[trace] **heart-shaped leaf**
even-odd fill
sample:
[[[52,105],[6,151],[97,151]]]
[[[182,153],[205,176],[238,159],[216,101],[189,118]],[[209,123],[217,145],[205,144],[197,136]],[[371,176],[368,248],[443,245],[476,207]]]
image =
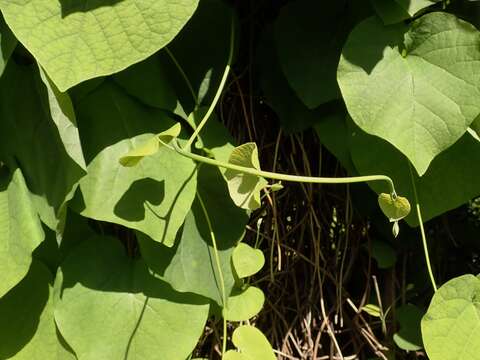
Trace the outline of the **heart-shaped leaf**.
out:
[[[244,290],[234,291],[228,299],[227,307],[224,309],[223,316],[230,321],[243,321],[248,320],[258,314],[262,309],[265,299],[263,291],[256,287],[250,286]]]
[[[232,343],[238,348],[238,352],[236,351],[230,350],[225,353],[223,360],[275,360],[276,358],[270,344],[262,332],[253,326],[247,325],[237,327],[232,336]]]
[[[233,264],[235,271],[239,278],[245,278],[253,275],[257,273],[264,266],[265,260],[264,254],[261,250],[253,248],[247,244],[243,243],[239,243],[233,252],[232,259]]]
[[[259,208],[261,204],[260,195],[261,190],[265,188],[268,183],[263,177],[249,174],[236,170],[227,169],[224,174],[227,181],[229,192],[232,199],[236,205],[242,208],[252,210]],[[253,169],[260,170],[257,145],[252,142],[243,144],[233,149],[229,159],[229,163]]]
[[[338,82],[349,112],[356,124],[366,132],[384,138],[405,154],[420,175],[424,174],[434,158],[455,143],[466,131],[468,127],[480,112],[480,72],[474,71],[480,64],[480,34],[474,26],[447,13],[430,13],[416,20],[409,26],[402,24],[385,27],[378,18],[369,18],[356,27],[350,35],[344,47],[338,69]]]
[[[169,143],[174,139],[178,137],[181,131],[181,127],[180,123],[176,123],[175,125],[164,131],[158,134],[150,139],[142,145],[132,150],[119,159],[120,164],[127,167],[131,167],[137,165],[144,157],[153,155],[157,153],[159,149]]]
[[[410,204],[407,198],[399,196],[394,196],[385,193],[381,193],[378,197],[378,202],[381,209],[384,214],[389,218],[390,222],[395,222],[400,220],[404,218],[410,214],[411,208]]]
[[[0,0],[0,8],[7,23],[15,35],[40,63],[61,91],[88,79],[117,72],[148,57],[163,47],[175,37],[195,11],[199,0],[132,0],[94,1],[72,0],[68,1],[36,0],[24,0],[18,1]]]
[[[480,360],[480,279],[472,275],[464,275],[453,279],[442,285],[434,295],[427,312],[422,320],[421,325],[423,341],[430,360]]]

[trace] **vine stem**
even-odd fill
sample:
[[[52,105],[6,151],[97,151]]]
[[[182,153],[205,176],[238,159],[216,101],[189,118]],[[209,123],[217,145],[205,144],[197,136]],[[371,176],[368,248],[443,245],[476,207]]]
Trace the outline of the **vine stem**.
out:
[[[219,86],[217,90],[213,100],[204,116],[195,130],[188,140],[184,148],[185,149],[190,148],[193,142],[200,132],[205,125],[209,118],[213,112],[219,100],[225,86],[230,70],[233,57],[234,50],[235,24],[232,16],[231,25],[230,48],[227,63]]]
[[[331,178],[329,177],[314,177],[293,175],[270,172],[219,161],[186,151],[179,147],[179,146],[174,140],[172,147],[163,142],[161,143],[183,156],[199,162],[244,173],[270,179],[282,181],[306,183],[333,184],[340,184],[355,183],[377,181],[384,181],[388,183],[392,197],[396,197],[396,193],[393,181],[391,178],[385,175],[372,175],[368,176],[346,177]]]
[[[421,213],[421,209],[418,197],[415,181],[413,174],[413,170],[409,161],[409,168],[410,176],[414,193],[415,204],[417,216],[419,223],[420,230],[422,241],[425,259],[430,280],[435,293],[437,291],[437,287],[435,279],[433,273],[431,265],[426,236],[423,224],[423,221]]]
[[[213,227],[204,202],[202,198],[197,191],[196,197],[197,196],[206,220],[212,242],[217,270],[218,271],[221,290],[222,301],[223,305],[223,309],[225,309],[227,305],[227,300],[225,290],[225,284],[218,251],[215,234],[213,230]],[[227,321],[223,312],[222,316],[223,320],[223,328],[222,351],[222,356],[226,352],[227,340]]]

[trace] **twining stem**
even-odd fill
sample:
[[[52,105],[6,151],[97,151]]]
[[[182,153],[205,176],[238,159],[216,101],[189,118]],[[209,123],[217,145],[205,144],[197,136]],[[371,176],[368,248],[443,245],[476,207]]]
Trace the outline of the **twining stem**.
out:
[[[163,143],[163,144],[183,156],[199,162],[219,167],[238,171],[244,173],[274,180],[294,182],[328,184],[340,184],[355,183],[375,181],[383,181],[387,182],[390,188],[390,194],[394,197],[396,197],[396,193],[392,179],[385,175],[372,175],[368,176],[346,177],[331,178],[329,177],[314,177],[293,175],[270,172],[223,162],[192,153],[184,150],[174,141],[172,141],[173,147]]]
[[[409,164],[409,168],[412,185],[414,191],[414,195],[416,211],[419,224],[423,247],[425,259],[430,280],[433,288],[436,293],[437,287],[435,279],[433,273],[431,265],[429,253],[428,248],[427,241],[423,224],[420,205],[417,192],[415,181],[410,163]]]
[[[218,273],[221,290],[221,293],[223,308],[224,311],[227,305],[227,300],[225,290],[225,284],[219,256],[217,244],[215,235],[209,215],[203,200],[198,191],[196,195],[198,199],[205,217],[210,234],[214,251],[215,260]],[[227,321],[224,312],[223,315],[223,331],[222,352],[222,356],[226,352],[227,340]]]
[[[187,86],[190,92],[195,103],[195,109],[198,107],[199,103],[198,97],[197,96],[190,81],[189,81],[188,77],[182,67],[177,60],[170,50],[169,51],[168,47],[164,47],[165,50],[167,54],[168,54],[172,61],[179,71]]]
[[[225,86],[230,70],[233,57],[234,50],[234,46],[235,28],[234,18],[232,16],[231,27],[230,46],[228,58],[226,66],[219,86],[217,90],[213,100],[199,124],[189,139],[183,149],[189,149],[195,139],[199,134],[213,112],[219,100]]]

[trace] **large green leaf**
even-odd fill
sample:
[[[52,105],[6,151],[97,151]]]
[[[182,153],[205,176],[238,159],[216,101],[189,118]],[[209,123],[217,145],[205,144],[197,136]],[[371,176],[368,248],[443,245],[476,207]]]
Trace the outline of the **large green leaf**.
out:
[[[177,232],[190,208],[195,194],[196,182],[196,168],[193,162],[166,148],[161,148],[156,154],[144,159],[135,167],[124,167],[119,163],[119,159],[133,149],[144,145],[146,141],[174,124],[165,112],[144,106],[128,96],[112,83],[107,81],[78,104],[78,113],[80,133],[87,162],[88,175],[84,177],[80,183],[80,191],[74,199],[73,208],[84,216],[123,225],[143,232],[155,240],[163,243],[168,246],[172,246]]]
[[[33,205],[24,179],[20,169],[16,169],[10,175],[7,168],[0,165],[0,272],[2,275],[2,280],[0,283],[0,298],[15,285],[26,275],[31,263],[33,250],[44,240],[44,234],[40,221]]]
[[[81,154],[75,129],[68,129],[70,121],[57,111],[64,111],[66,103],[62,104],[58,101],[69,101],[65,97],[61,100],[54,97],[52,92],[48,91],[45,84],[41,81],[37,65],[18,65],[13,61],[9,61],[6,69],[0,80],[0,112],[2,121],[0,123],[0,153],[3,153],[7,163],[18,164],[25,177],[36,207],[43,221],[52,229],[56,229],[64,216],[65,204],[72,195],[79,180],[85,173],[77,161],[81,163]]]
[[[176,291],[195,293],[209,298],[221,305],[223,303],[221,287],[213,246],[206,216],[198,197],[194,202],[191,211],[186,218],[181,237],[175,246],[170,249],[143,236],[139,236],[141,252],[147,263],[157,276],[168,282]],[[202,200],[216,238],[226,295],[230,294],[235,284],[235,280],[232,270],[231,259],[233,250],[236,244],[243,236],[248,219],[246,212],[235,206],[229,197],[227,187],[218,169],[204,165],[199,169],[198,178],[198,192]]]
[[[285,75],[290,85],[308,108],[313,109],[326,102],[341,97],[335,75],[337,66],[343,43],[347,37],[348,29],[344,21],[338,21],[346,18],[346,0],[326,1],[319,1],[302,0],[290,2],[282,8],[275,25],[275,38],[278,51],[278,57]]]
[[[0,336],[2,340],[0,348],[0,360],[11,358],[18,360],[41,360],[45,359],[58,360],[71,360],[76,359],[74,355],[68,351],[60,336],[57,332],[53,314],[54,310],[51,287],[53,280],[51,273],[41,262],[34,260],[26,277],[4,297],[0,301]]]
[[[473,164],[480,162],[480,143],[467,132],[457,143],[434,159],[428,170],[421,178],[412,171],[418,194],[423,220],[426,221],[447,211],[455,208],[463,204],[472,198],[480,194],[480,171]],[[350,137],[350,145],[351,155],[356,168],[361,175],[384,174],[390,176],[394,181],[397,193],[403,195],[414,205],[414,192],[408,159],[391,145],[377,137],[366,134],[353,124],[351,124]],[[370,182],[367,184],[378,193],[389,191],[386,185],[380,182]],[[413,210],[405,219],[411,225],[418,225],[417,212]]]
[[[378,18],[370,18],[358,25],[350,35],[344,47],[338,69],[338,81],[349,112],[353,119],[364,131],[387,140],[400,150],[412,163],[419,174],[423,175],[434,158],[455,143],[464,133],[480,111],[480,104],[477,100],[480,95],[480,74],[475,69],[480,63],[480,34],[473,26],[447,13],[430,13],[414,21],[409,27],[403,24],[385,27]]]
[[[160,49],[173,39],[192,15],[196,8],[198,0],[115,0],[106,2],[102,0],[89,1],[77,0],[15,0],[0,0],[0,8],[8,24],[16,36],[41,64],[60,90],[63,91],[85,80],[98,76],[112,74],[146,58]]]
[[[464,275],[449,281],[440,287],[433,297],[427,312],[421,322],[423,341],[430,360],[456,360],[463,359],[480,360],[480,312],[479,308],[480,290],[480,279],[472,275]]]
[[[77,355],[80,360],[99,359],[158,359],[160,353],[162,358],[172,360],[183,360],[191,353],[201,335],[210,307],[197,296],[190,294],[181,294],[173,291],[168,284],[152,276],[142,260],[134,260],[127,257],[120,241],[109,237],[96,237],[87,240],[72,250],[61,266],[61,276],[57,276],[55,287],[58,298],[55,308],[55,319],[60,331]]]

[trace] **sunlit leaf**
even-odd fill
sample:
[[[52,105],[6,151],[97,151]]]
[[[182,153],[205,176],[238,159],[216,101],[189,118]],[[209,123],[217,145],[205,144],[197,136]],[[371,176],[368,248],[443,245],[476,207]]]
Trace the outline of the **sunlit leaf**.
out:
[[[232,338],[233,344],[237,347],[238,351],[230,350],[226,352],[223,358],[225,360],[256,360],[260,359],[265,360],[275,360],[276,358],[273,352],[271,345],[261,331],[254,327],[249,325],[245,325],[235,329]]]
[[[396,222],[404,218],[410,214],[411,208],[410,204],[407,198],[399,196],[392,196],[391,194],[381,193],[378,197],[378,202],[380,207],[382,211],[388,219],[392,222]]]
[[[233,252],[232,259],[232,263],[234,267],[235,271],[239,278],[245,278],[253,275],[260,271],[264,265],[265,261],[265,258],[262,251],[259,249],[255,249],[247,244],[243,243],[239,243]]]
[[[263,291],[256,287],[249,286],[245,289],[234,291],[228,299],[227,306],[223,312],[223,316],[230,321],[243,321],[248,320],[258,314],[262,309],[265,299]]]

